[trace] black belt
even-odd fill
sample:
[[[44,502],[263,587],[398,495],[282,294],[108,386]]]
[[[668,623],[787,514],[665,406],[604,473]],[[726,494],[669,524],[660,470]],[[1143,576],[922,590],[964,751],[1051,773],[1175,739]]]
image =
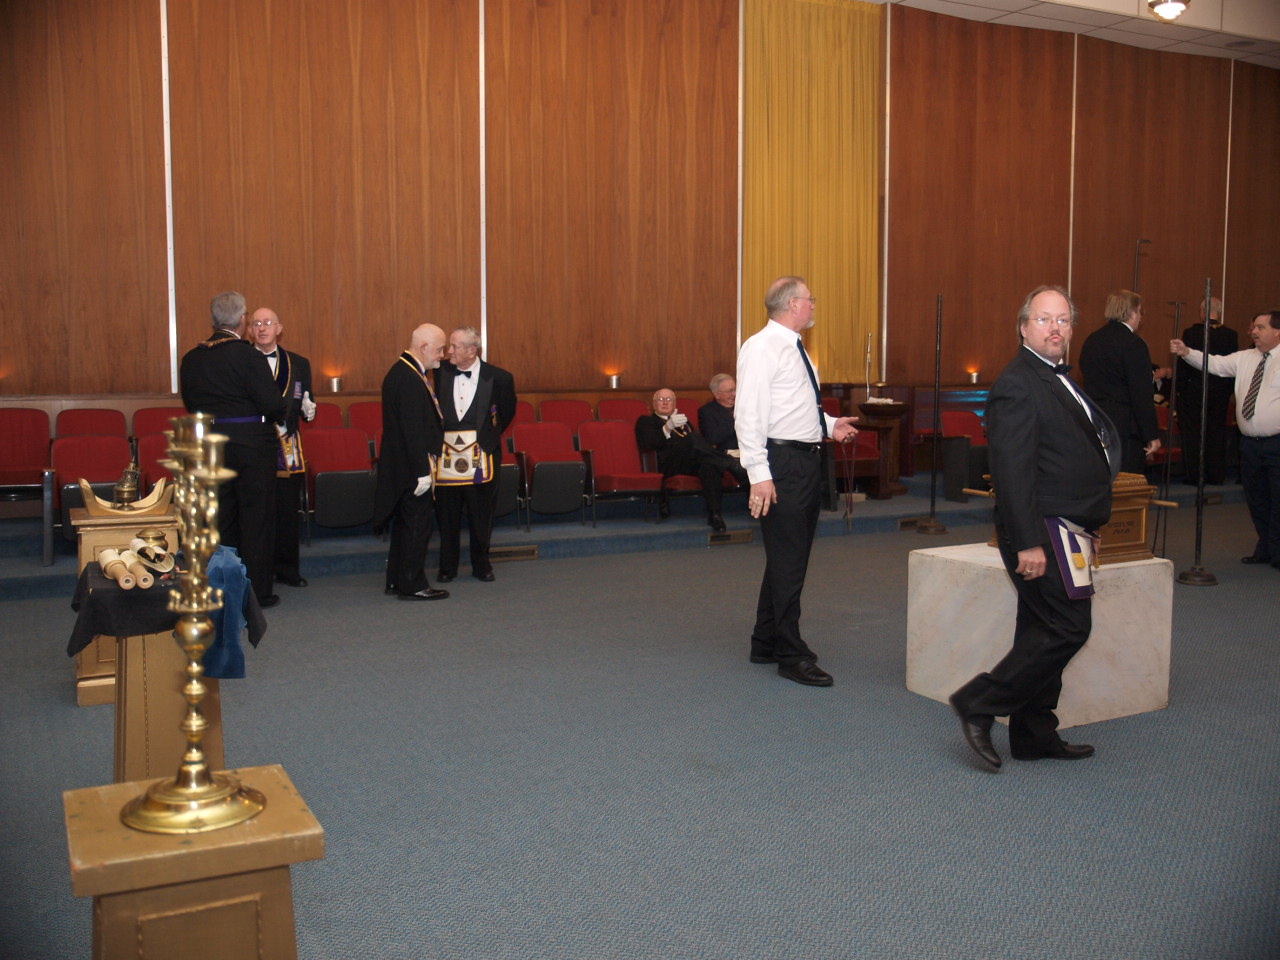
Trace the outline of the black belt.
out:
[[[266,423],[266,416],[249,416],[247,417],[214,417],[214,424],[250,423]]]
[[[782,439],[768,439],[766,443],[768,447],[787,447],[811,453],[820,453],[823,446],[819,443]]]

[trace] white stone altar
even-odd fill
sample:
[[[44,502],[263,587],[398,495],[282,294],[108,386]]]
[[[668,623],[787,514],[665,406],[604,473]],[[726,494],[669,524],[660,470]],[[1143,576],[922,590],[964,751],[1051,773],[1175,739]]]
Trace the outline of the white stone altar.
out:
[[[1091,639],[1066,668],[1057,715],[1063,728],[1162,709],[1168,706],[1172,612],[1173,565],[1170,560],[1152,559],[1104,565],[1096,571]],[[971,677],[994,666],[1012,646],[1016,612],[1016,592],[994,547],[980,543],[912,551],[909,558],[908,594],[907,689],[942,702]]]

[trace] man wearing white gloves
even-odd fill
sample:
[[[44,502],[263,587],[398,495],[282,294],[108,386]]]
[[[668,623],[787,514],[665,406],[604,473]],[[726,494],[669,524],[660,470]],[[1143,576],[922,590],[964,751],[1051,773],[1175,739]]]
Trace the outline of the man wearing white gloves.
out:
[[[737,460],[715,449],[689,422],[687,416],[676,411],[676,394],[669,388],[661,388],[653,397],[653,414],[639,417],[634,428],[639,449],[656,451],[658,469],[667,477],[675,475],[693,475],[700,480],[707,511],[707,521],[717,533],[727,529],[721,513],[723,495],[723,474],[728,470],[743,487],[749,486],[746,473]],[[664,486],[659,508],[662,518],[670,514]]]
[[[307,587],[307,580],[301,576],[299,561],[299,512],[306,467],[299,430],[301,420],[311,421],[316,416],[316,405],[311,396],[311,367],[307,358],[284,349],[278,342],[284,328],[277,314],[269,308],[260,308],[254,312],[249,323],[248,336],[267,360],[286,407],[286,423],[277,426],[280,448],[276,459],[275,502],[275,527],[273,565],[274,581],[295,587]]]
[[[373,520],[375,532],[391,531],[386,574],[386,593],[408,601],[424,601],[448,598],[448,591],[431,588],[426,577],[425,562],[432,529],[433,504],[432,489],[433,463],[444,445],[441,412],[432,384],[432,371],[439,367],[447,339],[441,327],[425,323],[413,331],[410,344],[388,371],[382,385],[383,430],[377,477]]]

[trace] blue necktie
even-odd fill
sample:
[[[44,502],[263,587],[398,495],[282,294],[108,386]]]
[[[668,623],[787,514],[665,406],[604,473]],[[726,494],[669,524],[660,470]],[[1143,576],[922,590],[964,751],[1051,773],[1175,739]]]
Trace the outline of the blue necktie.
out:
[[[820,391],[816,376],[803,345],[802,339],[797,337],[797,347],[801,356],[815,394],[822,439],[826,439],[828,436]]]

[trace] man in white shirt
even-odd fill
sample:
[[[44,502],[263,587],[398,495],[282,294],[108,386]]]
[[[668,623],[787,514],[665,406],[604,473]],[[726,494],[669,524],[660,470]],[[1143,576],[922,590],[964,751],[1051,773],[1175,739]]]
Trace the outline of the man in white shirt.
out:
[[[1245,564],[1268,564],[1280,570],[1280,368],[1280,310],[1262,312],[1254,318],[1249,332],[1255,348],[1222,356],[1210,355],[1208,365],[1210,374],[1234,377],[1237,423],[1241,432],[1241,479],[1258,539],[1253,553],[1242,558]],[[1171,351],[1197,369],[1205,367],[1203,351],[1188,348],[1182,340],[1171,340]]]
[[[780,676],[805,685],[830,687],[834,678],[816,665],[817,657],[801,637],[799,629],[800,601],[820,509],[822,444],[825,437],[849,443],[857,433],[851,417],[833,418],[823,413],[817,374],[798,334],[812,326],[816,302],[803,278],[790,276],[773,281],[765,298],[769,323],[742,345],[738,358],[735,423],[742,463],[750,479],[749,509],[760,521],[767,558],[751,640],[750,660],[754,663],[776,663]]]

